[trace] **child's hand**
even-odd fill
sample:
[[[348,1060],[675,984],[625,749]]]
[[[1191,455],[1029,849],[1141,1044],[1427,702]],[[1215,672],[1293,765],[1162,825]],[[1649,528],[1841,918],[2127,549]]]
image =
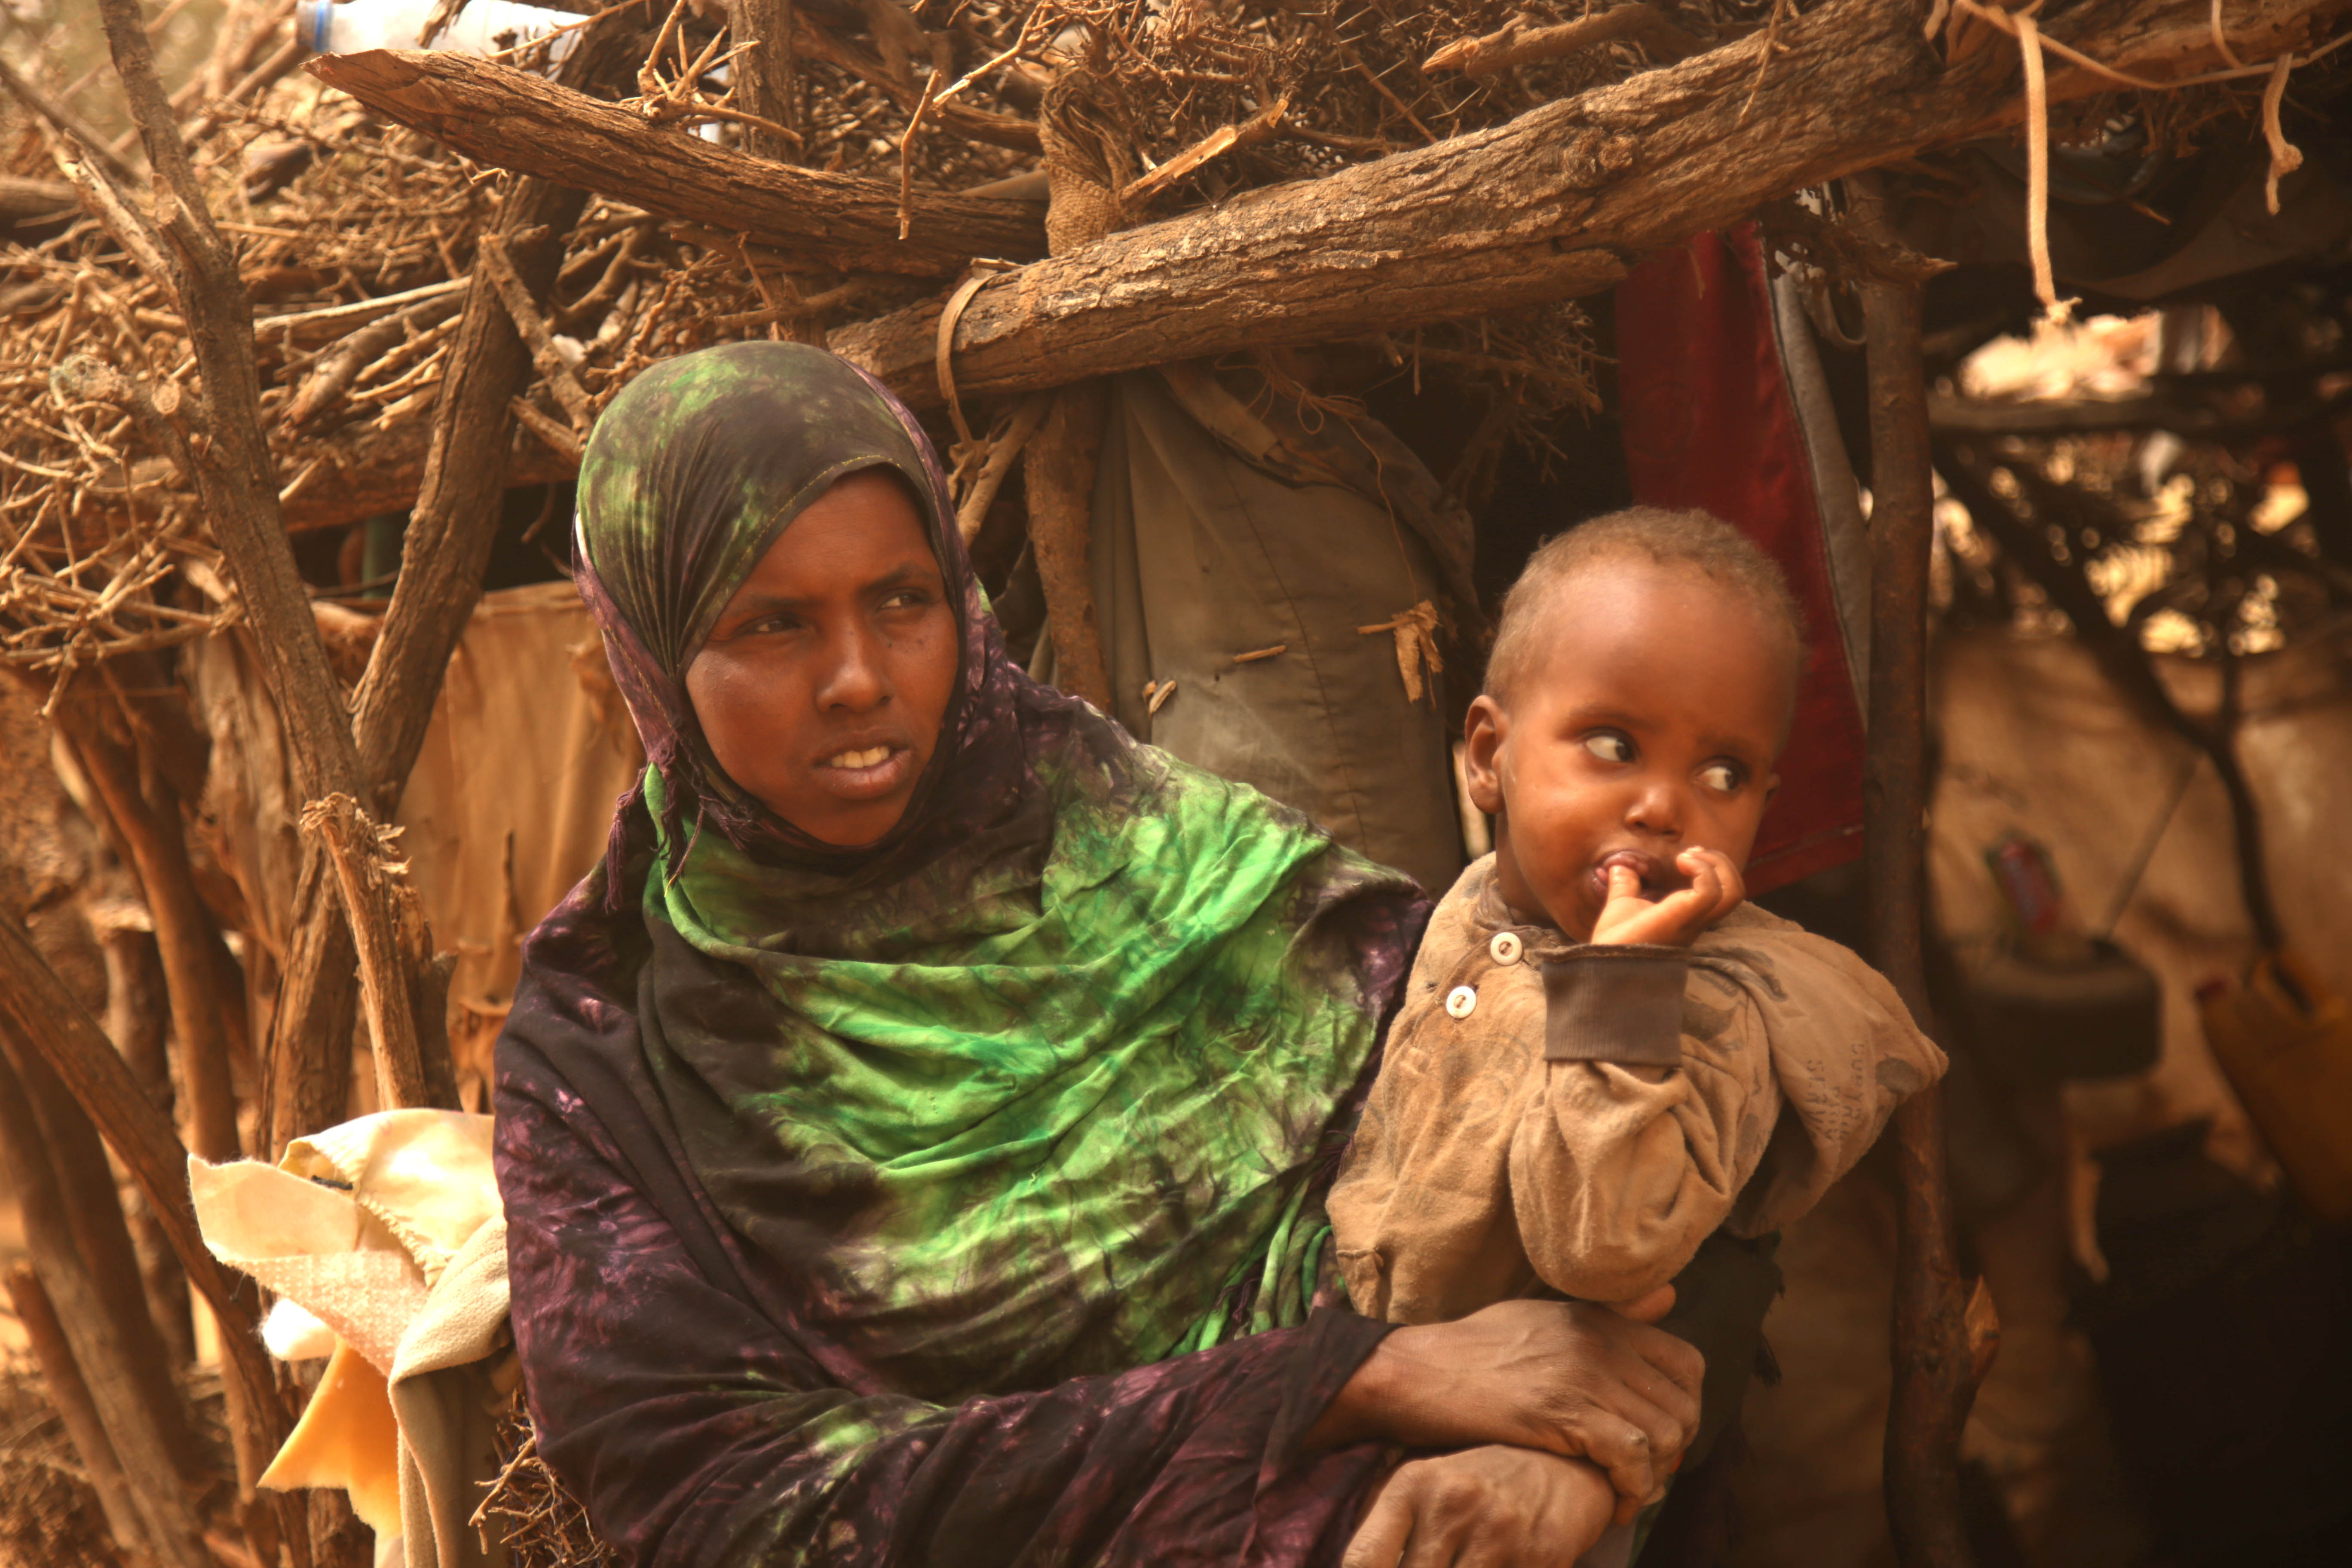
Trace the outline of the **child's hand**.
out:
[[[1738,869],[1722,852],[1694,847],[1675,856],[1676,869],[1691,879],[1691,886],[1654,902],[1643,898],[1641,876],[1630,866],[1615,865],[1609,868],[1609,895],[1589,941],[1596,944],[1687,945],[1745,899],[1744,881]]]

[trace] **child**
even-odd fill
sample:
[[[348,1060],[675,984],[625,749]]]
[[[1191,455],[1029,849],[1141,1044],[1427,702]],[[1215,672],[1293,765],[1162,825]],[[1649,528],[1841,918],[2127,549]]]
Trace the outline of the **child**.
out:
[[[1496,819],[1495,853],[1467,868],[1433,914],[1361,1121],[1328,1202],[1338,1266],[1359,1311],[1408,1324],[1453,1320],[1500,1300],[1539,1293],[1627,1303],[1676,1282],[1675,1327],[1709,1356],[1697,1460],[1756,1363],[1763,1309],[1779,1285],[1768,1236],[1805,1211],[1864,1153],[1900,1100],[1940,1077],[1945,1063],[1885,980],[1844,948],[1744,904],[1743,872],[1793,717],[1802,644],[1796,608],[1775,565],[1734,529],[1702,513],[1635,509],[1586,522],[1538,549],[1507,597],[1483,694],[1468,713],[1466,772],[1472,798]]]

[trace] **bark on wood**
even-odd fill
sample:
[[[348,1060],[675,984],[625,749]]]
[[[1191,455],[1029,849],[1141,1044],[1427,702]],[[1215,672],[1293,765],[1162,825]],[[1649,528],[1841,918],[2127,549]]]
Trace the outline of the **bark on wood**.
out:
[[[161,220],[150,237],[165,254],[171,287],[187,328],[203,387],[201,403],[185,410],[205,437],[184,447],[229,574],[245,602],[257,648],[287,729],[297,787],[306,799],[352,785],[359,758],[279,516],[275,472],[260,418],[252,312],[235,252],[215,226],[160,84],[136,0],[99,0],[110,47],[156,176]]]
[[[204,1246],[190,1203],[185,1172],[186,1152],[166,1120],[149,1102],[111,1044],[14,923],[0,920],[0,1049],[9,1053],[20,1076],[26,1059],[37,1057],[47,1065],[98,1130],[152,1206],[193,1288],[205,1298],[221,1329],[228,1379],[241,1381],[248,1424],[234,1427],[241,1485],[248,1486],[285,1436],[286,1421],[251,1308]]]
[[[5,58],[0,58],[0,83],[28,110],[81,147],[87,154],[105,165],[119,182],[129,184],[135,178],[130,167],[109,146],[105,138],[71,110],[14,68]]]
[[[968,546],[976,539],[1013,463],[1018,460],[1053,407],[1054,395],[1039,394],[1023,400],[1001,435],[995,437],[969,491],[959,503],[957,525],[961,535]]]
[[[1885,0],[1833,0],[1785,23],[1760,90],[1761,35],[1528,112],[1507,125],[1341,170],[1317,180],[1263,189],[1004,273],[968,303],[955,331],[956,384],[969,395],[1000,395],[1236,350],[1323,342],[1590,293],[1612,286],[1639,254],[1743,216],[1768,200],[1937,144],[1993,132],[2020,114],[2013,53],[1990,49],[1948,70],[1922,40],[1919,8]],[[2118,0],[2080,18],[2052,18],[2045,32],[2124,69],[2163,78],[2217,64],[2205,0]],[[919,406],[939,403],[931,361],[941,307],[934,301],[835,331],[828,343]],[[2244,57],[2261,59],[2343,0],[2245,0],[2231,6],[2231,36]],[[2112,84],[2073,68],[2051,75],[2053,100],[2110,89]]]
[[[478,599],[507,485],[516,481],[504,466],[517,441],[510,400],[524,389],[530,358],[490,276],[479,271],[469,281],[465,310],[435,413],[433,440],[404,543],[403,570],[352,709],[368,792],[350,791],[381,820],[389,820],[422,742],[448,658]],[[544,299],[551,289],[568,235],[585,205],[583,193],[548,181],[525,178],[509,190],[493,227],[518,279],[531,298]],[[624,69],[625,32],[604,23],[590,30],[565,67],[564,79],[593,85]],[[535,453],[545,449],[531,438],[524,444]]]
[[[435,410],[432,437],[403,543],[403,566],[368,666],[352,704],[350,725],[359,765],[340,793],[365,802],[381,819],[391,817],[425,734],[446,668],[478,595],[509,475],[505,461],[516,445],[511,399],[522,388],[530,360],[488,275],[480,272],[467,281],[464,310]],[[272,1148],[342,1119],[347,1101],[357,952],[335,879],[317,853],[305,854],[270,1057]],[[581,193],[526,178],[509,192],[493,227],[523,285],[543,297],[561,263],[563,241],[585,203]],[[590,28],[563,68],[565,80],[596,83],[625,68],[625,17],[614,16]],[[391,933],[378,933],[379,951],[400,951]]]
[[[711,143],[512,68],[450,54],[413,51],[371,51],[317,58],[306,68],[324,82],[479,161],[627,201],[659,216],[698,224],[842,267],[924,276],[953,275],[972,257],[1031,258],[1045,250],[1040,212],[1032,205],[936,194],[918,194],[909,204],[909,237],[899,240],[899,193],[893,184],[782,165]]]
[[[166,1040],[170,1002],[157,943],[152,931],[123,923],[101,927],[98,931],[107,972],[109,990],[104,1029],[150,1100],[167,1118],[173,1115],[174,1098]],[[173,1364],[189,1365],[195,1355],[187,1282],[152,1208],[134,1191],[128,1216],[152,1314]]]
[[[1028,444],[1024,477],[1031,516],[1030,534],[1046,604],[1055,660],[1055,684],[1108,714],[1113,707],[1093,596],[1087,554],[1095,477],[1105,420],[1102,388],[1083,384],[1059,391],[1044,424]]]
[[[457,311],[462,300],[453,291],[422,300],[354,331],[321,359],[298,387],[283,415],[289,426],[303,426],[339,402],[362,370],[404,340],[409,331],[431,327]]]
[[[384,1109],[460,1109],[446,1027],[446,991],[436,984],[429,930],[417,895],[406,879],[404,864],[390,859],[385,834],[351,796],[338,795],[312,804],[303,811],[302,828],[318,835],[333,864],[348,918],[358,937],[358,963],[373,1047],[380,1100]]]
[[[730,31],[736,43],[751,45],[736,60],[738,102],[744,110],[797,132],[800,129],[795,107],[793,29],[795,10],[792,0],[730,0],[729,10]],[[799,149],[763,126],[746,124],[743,129],[745,149],[753,156],[777,162],[794,161]]]
[[[1923,1027],[1931,1028],[1924,964],[1927,643],[1933,503],[1925,370],[1921,353],[1921,287],[1916,277],[1881,276],[1864,280],[1861,291],[1866,330],[1874,506],[1871,521],[1873,611],[1865,779],[1866,872],[1873,963],[1888,977]],[[1899,1194],[1892,1349],[1895,1377],[1885,1452],[1884,1482],[1891,1533],[1904,1568],[1966,1568],[1971,1561],[1959,1513],[1959,1441],[1975,1389],[1948,1182],[1940,1089],[1932,1089],[1906,1100],[1892,1121]],[[1857,182],[1856,223],[1866,237],[1893,246],[1874,182]]]
[[[911,115],[921,100],[924,73],[906,68],[905,51],[921,46],[925,37],[905,9],[887,0],[874,0],[861,8],[857,20],[871,30],[893,18],[902,25],[898,64],[857,47],[803,15],[795,17],[794,46],[797,52],[833,64],[892,99],[900,110]],[[1032,153],[1040,152],[1039,128],[1034,122],[966,106],[958,100],[937,105],[938,123],[950,132],[967,140]]]
[[[575,434],[583,437],[595,416],[588,395],[554,344],[553,336],[533,291],[518,275],[501,236],[494,233],[483,237],[477,263],[486,272],[512,325],[528,350],[531,363],[572,422]]]
[[[1574,21],[1549,27],[1528,28],[1519,19],[1491,34],[1460,39],[1435,51],[1422,67],[1423,72],[1457,71],[1472,76],[1491,75],[1521,65],[1559,58],[1620,38],[1640,37],[1654,58],[1676,61],[1698,51],[1699,43],[1659,11],[1638,1]]]
[[[292,1140],[343,1121],[349,1107],[352,1032],[359,993],[355,948],[331,865],[320,852],[306,849],[298,878],[277,1004],[263,1071],[262,1108],[268,1131],[265,1157],[278,1157]]]
[[[87,1120],[14,1028],[0,1027],[0,1149],[20,1207],[28,1251],[57,1310],[71,1355],[106,1433],[107,1444],[138,1482],[130,1496],[143,1528],[143,1545],[165,1568],[205,1568],[200,1522],[185,1489],[197,1466],[194,1437],[148,1316],[106,1162]],[[117,1236],[106,1238],[103,1219],[111,1216]]]
[[[0,226],[72,212],[79,204],[73,186],[63,182],[7,175],[0,177]]]
[[[431,446],[431,424],[420,419],[383,433],[368,426],[319,439],[309,448],[314,456],[326,456],[331,466],[323,480],[306,487],[284,505],[284,524],[290,534],[345,526],[373,516],[412,510],[418,506]],[[509,488],[562,481],[573,478],[577,468],[531,437],[518,433],[503,460],[503,483]]]
[[[189,861],[178,798],[158,771],[143,792],[137,752],[107,732],[100,699],[86,692],[56,707],[56,719],[81,769],[101,798],[132,859],[150,912],[163,965],[183,1079],[188,1089],[191,1142],[195,1152],[215,1163],[239,1157],[236,1101],[230,1071],[231,1049],[212,951],[212,928]]]
[[[96,1493],[114,1542],[126,1556],[135,1559],[148,1554],[145,1527],[88,1384],[81,1373],[63,1325],[35,1269],[21,1262],[8,1269],[5,1289],[48,1396]]]

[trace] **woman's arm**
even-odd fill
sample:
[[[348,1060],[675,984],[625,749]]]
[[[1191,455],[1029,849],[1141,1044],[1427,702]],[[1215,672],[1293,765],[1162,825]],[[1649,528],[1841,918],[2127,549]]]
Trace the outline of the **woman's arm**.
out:
[[[795,1563],[819,1554],[828,1565],[982,1567],[1016,1562],[1291,1564],[1336,1563],[1384,1458],[1369,1444],[1306,1453],[1301,1438],[1386,1331],[1348,1313],[1128,1373],[950,1407],[845,1387],[804,1345],[700,1269],[685,1244],[626,1174],[627,1163],[587,1108],[562,1089],[518,1086],[510,1076],[500,1087],[499,1143],[509,1226],[513,1321],[541,1452],[627,1562],[653,1565]]]

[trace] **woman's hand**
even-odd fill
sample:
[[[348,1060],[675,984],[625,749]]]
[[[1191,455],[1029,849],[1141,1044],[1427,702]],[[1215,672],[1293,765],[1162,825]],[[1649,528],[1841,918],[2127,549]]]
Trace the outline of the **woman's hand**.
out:
[[[1672,1289],[1664,1288],[1620,1309],[1591,1303],[1522,1300],[1499,1303],[1452,1323],[1401,1327],[1381,1342],[1307,1435],[1310,1447],[1375,1439],[1426,1448],[1457,1448],[1494,1443],[1590,1458],[1605,1470],[1629,1511],[1657,1493],[1696,1429],[1704,1358],[1684,1340],[1647,1325],[1672,1307]]]
[[[1617,1499],[1610,1480],[1591,1464],[1513,1447],[1489,1446],[1404,1463],[1381,1485],[1343,1556],[1341,1568],[1565,1568],[1591,1548],[1612,1522]]]

